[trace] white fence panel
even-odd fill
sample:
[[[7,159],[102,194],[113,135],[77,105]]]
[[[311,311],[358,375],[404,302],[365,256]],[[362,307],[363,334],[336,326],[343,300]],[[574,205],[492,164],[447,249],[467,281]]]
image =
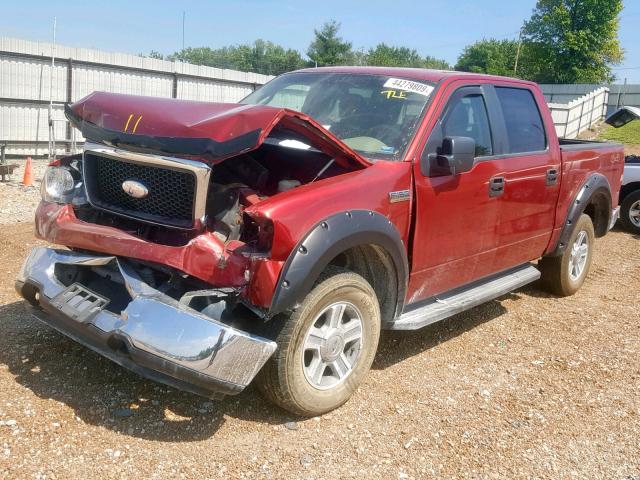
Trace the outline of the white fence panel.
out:
[[[13,57],[0,57],[0,98],[33,99],[49,99],[50,92],[51,66],[51,61],[30,59],[26,61]],[[54,101],[65,101],[67,75],[66,66],[57,64],[53,69],[53,84],[52,97]]]
[[[178,98],[189,100],[196,100],[214,102],[222,102],[226,103],[239,101],[253,91],[252,87],[247,86],[216,82],[214,81],[191,79],[181,80],[178,84]]]
[[[73,69],[73,101],[76,101],[95,91],[102,91],[114,93],[121,93],[139,95],[165,97],[171,97],[172,91],[172,81],[170,77],[153,74],[134,73],[107,67],[94,67],[80,66]]]
[[[47,153],[47,145],[49,136],[48,129],[48,105],[29,105],[3,102],[0,106],[0,138],[5,139],[9,138],[17,142],[24,143],[7,149],[7,153],[18,155],[43,155]],[[66,122],[60,121],[54,121],[55,138],[60,139],[66,138]],[[64,118],[63,106],[55,105],[53,109],[53,118]],[[58,149],[61,154],[64,150],[64,144]],[[36,141],[42,142],[37,145]]]
[[[564,138],[575,138],[581,133],[585,131],[605,117],[606,113],[609,96],[609,89],[604,86],[590,92],[567,103],[548,103],[556,130],[558,136]],[[562,91],[558,91],[557,95],[563,95]],[[566,86],[560,85],[556,87],[564,87]]]
[[[640,84],[615,84],[609,85],[587,84],[541,84],[540,86],[547,101],[551,103],[568,103],[586,94],[605,86],[610,90],[607,108],[606,115],[610,115],[620,106],[633,106],[640,107]]]

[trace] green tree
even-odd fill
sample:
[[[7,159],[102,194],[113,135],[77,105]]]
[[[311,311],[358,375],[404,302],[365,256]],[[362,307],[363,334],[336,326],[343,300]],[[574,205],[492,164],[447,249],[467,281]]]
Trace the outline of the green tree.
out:
[[[199,65],[205,65],[220,68],[225,68],[260,73],[268,75],[278,75],[285,72],[300,68],[306,64],[298,51],[280,46],[269,41],[259,39],[250,44],[234,45],[213,49],[206,47],[186,48],[172,55],[169,59],[175,59]]]
[[[270,75],[277,75],[303,67],[305,63],[301,55],[298,51],[291,49],[286,49],[281,46],[268,41],[259,39],[255,41],[252,47],[248,53],[253,71]]]
[[[515,61],[519,42],[512,40],[483,39],[475,43],[464,48],[455,66],[456,70],[468,72],[482,73],[507,76],[513,76]]]
[[[598,83],[612,81],[614,77],[610,66],[621,63],[623,56],[623,51],[618,40],[619,15],[622,9],[622,0],[538,0],[531,19],[524,25],[524,40],[527,44],[527,67],[532,73],[532,79],[545,83]]]
[[[367,65],[374,66],[405,67],[427,68],[438,69],[449,69],[450,67],[446,61],[437,59],[431,56],[421,57],[416,50],[405,47],[401,47],[389,46],[384,43],[380,43],[374,48],[369,49],[365,59]]]
[[[307,55],[311,60],[311,64],[319,66],[344,65],[350,64],[354,62],[354,55],[351,42],[344,41],[338,34],[341,24],[334,20],[330,20],[322,25],[320,29],[314,29],[315,36],[307,51]]]

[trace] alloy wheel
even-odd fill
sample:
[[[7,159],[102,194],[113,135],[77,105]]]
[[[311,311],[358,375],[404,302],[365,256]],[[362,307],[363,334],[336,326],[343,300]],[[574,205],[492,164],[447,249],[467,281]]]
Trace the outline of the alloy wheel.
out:
[[[589,252],[589,241],[587,231],[581,230],[578,234],[572,246],[571,255],[569,261],[569,274],[572,281],[576,281],[581,277],[585,270]]]
[[[353,304],[346,302],[338,302],[328,306],[317,315],[304,340],[302,355],[302,364],[305,378],[313,387],[323,390],[330,389],[343,382],[351,373],[355,367],[363,344],[363,322],[361,313]]]

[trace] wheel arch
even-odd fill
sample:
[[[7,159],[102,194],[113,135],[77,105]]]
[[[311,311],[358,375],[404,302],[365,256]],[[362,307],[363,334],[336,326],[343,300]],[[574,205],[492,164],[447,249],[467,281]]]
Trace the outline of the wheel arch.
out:
[[[575,224],[583,213],[587,214],[592,220],[596,237],[604,236],[607,233],[611,215],[612,203],[611,188],[608,179],[603,175],[598,173],[594,173],[587,178],[578,191],[568,210],[562,230],[557,244],[555,248],[548,256],[557,256],[562,254],[566,249]]]
[[[335,214],[317,223],[297,244],[290,254],[280,274],[268,314],[269,318],[294,307],[310,292],[321,273],[330,265],[343,266],[361,275],[370,282],[380,299],[381,315],[395,317],[401,313],[406,292],[408,276],[407,252],[399,233],[391,221],[379,213],[366,210],[352,210]]]
[[[633,182],[626,184],[621,187],[620,195],[619,200],[621,204],[625,197],[632,193],[636,191],[640,191],[640,181],[636,181],[638,182]]]

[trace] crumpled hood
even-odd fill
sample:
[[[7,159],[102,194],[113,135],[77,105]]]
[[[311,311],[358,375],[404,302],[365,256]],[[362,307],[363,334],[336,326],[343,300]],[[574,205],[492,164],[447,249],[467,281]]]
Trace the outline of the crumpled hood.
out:
[[[276,127],[286,129],[301,137],[309,144],[333,157],[343,166],[357,169],[371,164],[308,116],[302,113],[286,109],[267,106],[200,102],[163,98],[95,92],[75,103],[66,106],[65,113],[72,124],[80,130],[85,138],[110,145],[137,150],[196,157],[212,163],[218,163],[223,160],[258,148]]]

